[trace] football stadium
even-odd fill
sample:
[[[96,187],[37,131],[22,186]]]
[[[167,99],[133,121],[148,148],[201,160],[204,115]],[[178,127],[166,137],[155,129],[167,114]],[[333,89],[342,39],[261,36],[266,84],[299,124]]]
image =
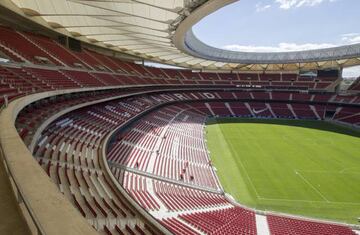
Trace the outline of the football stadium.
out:
[[[359,4],[356,0],[144,0],[0,0],[0,234],[73,235],[91,234],[118,235],[159,235],[163,234],[188,235],[219,234],[248,235],[360,235],[360,73],[348,76],[346,71],[359,71],[360,59]],[[321,17],[327,13],[332,16],[325,22]],[[289,38],[276,34],[284,29]],[[330,31],[342,36],[338,42]],[[232,39],[232,34],[245,40]]]

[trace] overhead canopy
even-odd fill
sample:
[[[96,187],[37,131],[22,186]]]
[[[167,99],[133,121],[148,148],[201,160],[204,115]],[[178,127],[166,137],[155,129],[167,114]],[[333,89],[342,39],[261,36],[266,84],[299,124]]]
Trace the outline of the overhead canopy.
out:
[[[226,56],[207,56],[217,51],[211,51],[207,54],[191,47],[197,44],[185,37],[190,32],[193,25],[207,15],[216,10],[237,0],[112,0],[4,0],[13,2],[27,17],[34,20],[40,18],[44,20],[49,28],[61,32],[65,31],[74,38],[114,50],[137,56],[141,59],[196,69],[253,70],[290,70],[328,68],[360,64],[360,53],[350,56],[336,57],[332,56],[316,61],[316,57],[311,60],[288,61],[284,60],[269,61],[255,60],[250,61],[234,60]],[[274,54],[272,58],[280,58]]]

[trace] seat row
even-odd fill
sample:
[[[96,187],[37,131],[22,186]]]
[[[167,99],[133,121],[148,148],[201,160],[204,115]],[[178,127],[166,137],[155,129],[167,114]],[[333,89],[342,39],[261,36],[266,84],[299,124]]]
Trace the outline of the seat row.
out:
[[[86,219],[98,230],[110,234],[117,234],[119,229],[125,234],[129,234],[129,228],[135,234],[139,233],[138,229],[144,234],[149,234],[149,230],[145,228],[145,223],[136,214],[103,174],[99,157],[101,142],[105,136],[117,126],[140,112],[144,111],[148,107],[145,105],[137,107],[137,112],[132,109],[124,107],[131,107],[136,106],[133,98],[128,98],[120,101],[112,101],[80,109],[67,114],[52,123],[44,130],[39,138],[34,151],[34,155],[44,170],[58,187],[60,191],[66,196]],[[129,114],[126,118],[122,116],[113,115],[114,111]],[[136,103],[142,102],[141,97]],[[147,99],[148,105],[152,99]],[[154,105],[159,101],[154,101]],[[106,109],[105,106],[111,108]]]
[[[180,215],[180,218],[194,226],[203,232],[207,234],[231,234],[236,235],[240,234],[245,235],[253,235],[257,234],[256,222],[255,217],[255,213],[249,210],[235,206],[235,207],[207,212],[199,212],[187,214]]]
[[[312,221],[301,220],[293,218],[284,217],[272,215],[267,215],[267,219],[271,235],[276,235],[290,234],[307,235],[329,234],[344,235],[355,235],[356,233],[349,228],[341,225],[332,224],[328,224]]]
[[[205,117],[174,106],[171,111],[166,107],[156,111],[143,118],[142,120],[134,124],[126,134],[121,134],[109,152],[108,158],[111,163],[124,166],[151,173],[158,176],[174,180],[179,180],[185,183],[192,184],[217,189],[218,185],[212,168],[209,164],[209,160],[206,148],[202,134]],[[182,133],[182,135],[177,135],[177,133]],[[197,134],[193,136],[190,134]]]

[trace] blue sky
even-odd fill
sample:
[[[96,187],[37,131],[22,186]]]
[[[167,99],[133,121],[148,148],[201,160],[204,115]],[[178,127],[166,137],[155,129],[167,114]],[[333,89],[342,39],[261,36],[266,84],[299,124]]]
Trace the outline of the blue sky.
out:
[[[217,11],[204,19],[194,27],[195,34],[203,41],[212,46],[233,50],[250,51],[289,51],[309,49],[329,47],[353,43],[360,43],[360,0],[241,0]]]
[[[326,48],[355,43],[360,43],[360,0],[241,0],[219,10],[208,16],[194,26],[194,32],[197,37],[206,43],[215,47],[237,51],[268,52],[291,51]],[[356,67],[344,70],[344,77],[360,76],[360,67]]]

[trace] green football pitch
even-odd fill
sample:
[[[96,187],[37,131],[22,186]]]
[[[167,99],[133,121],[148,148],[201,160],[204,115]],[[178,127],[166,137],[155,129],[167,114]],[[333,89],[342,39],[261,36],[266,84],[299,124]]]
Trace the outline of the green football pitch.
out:
[[[311,217],[357,224],[357,219],[360,215],[360,133],[324,122],[316,121],[238,119],[230,118],[211,120],[207,123],[207,144],[213,164],[217,170],[217,174],[226,193],[230,194],[241,204],[260,210],[281,212]]]

